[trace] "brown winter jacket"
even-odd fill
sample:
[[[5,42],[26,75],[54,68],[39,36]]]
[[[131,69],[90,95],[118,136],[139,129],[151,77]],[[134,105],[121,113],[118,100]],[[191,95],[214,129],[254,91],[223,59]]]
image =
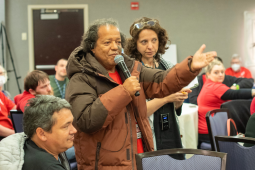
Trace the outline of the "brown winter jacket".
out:
[[[77,163],[79,170],[89,169],[112,170],[122,169],[123,170],[136,169],[135,155],[137,152],[137,139],[135,119],[136,119],[141,131],[143,144],[145,152],[153,151],[153,142],[151,130],[147,117],[146,100],[144,99],[160,98],[176,92],[180,90],[195,78],[199,72],[193,73],[189,71],[188,62],[191,57],[178,64],[170,70],[165,71],[154,69],[146,68],[139,62],[127,57],[123,58],[132,76],[137,76],[141,85],[140,96],[132,98],[122,85],[120,85],[113,81],[106,70],[90,53],[86,54],[82,51],[82,47],[77,47],[72,53],[68,60],[67,69],[68,77],[70,80],[66,90],[66,99],[72,106],[72,112],[74,116],[74,125],[78,131],[75,135],[74,143]],[[124,83],[125,79],[121,71],[117,69]]]

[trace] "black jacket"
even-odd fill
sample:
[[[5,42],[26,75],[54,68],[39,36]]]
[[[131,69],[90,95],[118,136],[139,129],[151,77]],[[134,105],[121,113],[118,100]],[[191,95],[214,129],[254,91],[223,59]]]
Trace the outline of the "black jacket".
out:
[[[255,114],[252,114],[250,117],[246,126],[245,137],[248,137],[255,138]],[[254,145],[252,144],[244,143],[245,148],[246,147],[250,147]]]
[[[231,87],[234,83],[238,84],[240,88],[251,88],[253,87],[254,79],[250,78],[237,78],[233,76],[225,75],[225,80],[224,78],[223,84],[228,85],[226,86]],[[191,90],[193,91],[189,94],[189,102],[197,105],[197,98],[203,86],[203,81],[202,76],[206,73],[203,73],[203,74],[197,77],[198,79],[199,86]]]
[[[175,112],[175,108],[173,103],[167,103],[156,111],[154,114],[154,129],[156,141],[157,150],[169,149],[178,148],[182,148],[182,143],[181,141],[179,127],[176,118]],[[163,113],[169,113],[169,121],[170,126],[168,130],[161,131],[161,114],[165,114]],[[176,159],[182,160],[184,159],[184,155],[180,154],[176,155],[170,155]],[[169,63],[165,63],[165,61],[161,59],[161,63],[165,69],[168,69]],[[182,111],[182,107],[181,107],[176,110],[176,114],[179,116],[180,116]]]

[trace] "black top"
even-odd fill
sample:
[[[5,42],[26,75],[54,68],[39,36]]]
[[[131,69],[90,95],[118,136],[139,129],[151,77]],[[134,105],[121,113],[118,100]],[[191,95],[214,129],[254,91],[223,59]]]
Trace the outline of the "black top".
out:
[[[252,93],[251,89],[246,89],[234,90],[230,89],[226,91],[221,97],[222,100],[227,100],[242,99],[252,99]]]
[[[176,120],[175,113],[175,108],[173,103],[167,103],[160,108],[155,112],[154,113],[154,123],[153,121],[157,148],[157,150],[169,149],[178,148],[182,148],[182,144],[181,141],[179,128]],[[169,129],[165,130],[161,130],[161,114],[169,114]],[[185,159],[184,155],[182,154],[172,154],[170,156],[176,159],[181,160]],[[176,114],[180,117],[182,110],[182,106],[176,110]],[[157,69],[166,70],[166,69],[161,62],[157,68]]]
[[[223,82],[221,82],[229,87],[231,87],[234,83],[238,84],[240,88],[252,88],[253,86],[254,79],[250,78],[237,78],[233,76],[225,75],[225,78]],[[206,73],[204,73],[196,78],[198,78],[198,80],[199,86],[193,89],[191,93],[189,93],[189,99],[190,103],[198,105],[197,104],[197,98],[203,86],[203,81],[202,76]]]
[[[65,169],[59,161],[52,155],[43,149],[38,147],[31,139],[27,139],[25,142],[24,147],[25,156],[24,157],[24,162],[22,170],[65,170]]]

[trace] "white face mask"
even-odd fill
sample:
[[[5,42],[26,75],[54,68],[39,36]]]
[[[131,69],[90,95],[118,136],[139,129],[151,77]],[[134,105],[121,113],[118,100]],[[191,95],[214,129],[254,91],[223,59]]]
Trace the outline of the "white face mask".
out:
[[[4,76],[0,76],[0,86],[3,86],[6,82],[6,77]]]
[[[231,67],[235,72],[239,70],[240,68],[240,64],[232,64]]]

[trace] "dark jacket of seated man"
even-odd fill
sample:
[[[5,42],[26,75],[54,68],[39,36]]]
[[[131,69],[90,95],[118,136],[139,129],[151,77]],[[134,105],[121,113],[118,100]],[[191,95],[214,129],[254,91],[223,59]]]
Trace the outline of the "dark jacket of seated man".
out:
[[[255,114],[252,114],[249,119],[246,126],[245,137],[255,138]],[[249,147],[255,146],[252,144],[244,143],[244,145],[242,146]]]
[[[66,100],[47,95],[41,95],[29,100],[29,105],[25,108],[23,123],[24,129],[24,133],[18,133],[10,136],[4,139],[0,142],[0,148],[1,152],[0,157],[0,165],[1,169],[16,170],[30,170],[34,169],[39,170],[71,170],[67,159],[64,153],[67,149],[73,146],[74,134],[76,131],[72,124],[73,120],[73,116],[71,112],[71,106]]]
[[[221,82],[229,87],[231,87],[234,83],[240,86],[238,87],[240,88],[251,88],[253,87],[254,79],[250,78],[238,78],[231,76],[225,75],[225,78],[223,82]],[[197,105],[197,98],[203,86],[204,82],[204,81],[206,78],[206,76],[204,72],[203,74],[197,77],[198,79],[199,86],[193,89],[191,93],[189,93],[189,102]]]

